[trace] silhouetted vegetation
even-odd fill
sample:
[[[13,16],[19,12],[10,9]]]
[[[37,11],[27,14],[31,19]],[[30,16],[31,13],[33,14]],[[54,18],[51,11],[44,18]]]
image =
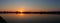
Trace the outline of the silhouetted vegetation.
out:
[[[22,12],[24,14],[60,14],[60,11],[53,11],[51,12]],[[22,13],[20,12],[10,12],[4,11],[2,12],[0,10],[1,15],[2,14],[6,13],[4,14],[9,13],[15,13],[17,14]]]
[[[7,23],[4,19],[0,16],[0,23]]]

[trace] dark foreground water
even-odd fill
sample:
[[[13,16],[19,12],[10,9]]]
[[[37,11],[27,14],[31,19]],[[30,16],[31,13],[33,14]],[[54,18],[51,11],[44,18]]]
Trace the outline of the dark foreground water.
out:
[[[0,16],[2,16],[7,22],[8,23],[60,23],[60,15],[56,14],[0,14]]]

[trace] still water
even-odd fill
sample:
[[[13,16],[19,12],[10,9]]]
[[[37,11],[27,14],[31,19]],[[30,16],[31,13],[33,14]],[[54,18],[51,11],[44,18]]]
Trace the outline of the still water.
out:
[[[56,14],[0,14],[0,16],[2,16],[7,22],[8,23],[60,23],[60,15]]]

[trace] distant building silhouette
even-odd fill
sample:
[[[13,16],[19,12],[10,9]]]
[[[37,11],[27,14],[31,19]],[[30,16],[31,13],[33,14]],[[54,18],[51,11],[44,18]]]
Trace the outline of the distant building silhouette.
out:
[[[0,16],[0,23],[7,23],[4,19]]]

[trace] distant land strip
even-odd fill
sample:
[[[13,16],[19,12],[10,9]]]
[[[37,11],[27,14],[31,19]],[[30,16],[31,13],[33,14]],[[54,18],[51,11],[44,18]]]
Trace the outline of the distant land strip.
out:
[[[7,12],[5,11],[1,12],[0,10],[0,14],[5,14],[12,13],[21,14],[19,13],[28,14],[60,14],[60,11],[54,12],[55,11],[51,12]]]

